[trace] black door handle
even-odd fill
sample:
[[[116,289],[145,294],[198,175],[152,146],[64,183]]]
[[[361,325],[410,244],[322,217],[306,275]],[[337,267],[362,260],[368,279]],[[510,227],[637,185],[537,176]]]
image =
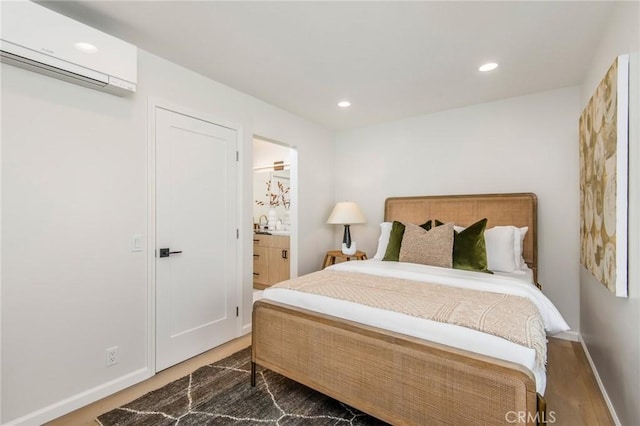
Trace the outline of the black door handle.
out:
[[[180,254],[183,252],[181,251],[173,251],[173,252],[168,248],[163,248],[159,249],[159,258],[168,257],[172,254]]]

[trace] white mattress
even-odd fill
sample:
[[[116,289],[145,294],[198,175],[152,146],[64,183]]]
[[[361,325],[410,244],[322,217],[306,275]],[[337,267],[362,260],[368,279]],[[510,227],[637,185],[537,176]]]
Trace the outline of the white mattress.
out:
[[[419,318],[400,313],[375,308],[354,303],[287,289],[274,287],[266,289],[263,294],[264,299],[271,300],[377,327],[520,364],[532,371],[536,379],[536,391],[543,396],[546,385],[546,375],[544,367],[536,368],[535,350],[509,341],[499,337],[463,327]],[[530,270],[525,274],[498,274],[494,275],[399,262],[384,262],[372,259],[364,261],[345,262],[330,267],[335,270],[366,273],[384,276],[389,276],[461,287],[512,294],[529,298],[540,310],[548,334],[553,334],[568,330],[568,326],[553,304],[533,285],[533,274]]]

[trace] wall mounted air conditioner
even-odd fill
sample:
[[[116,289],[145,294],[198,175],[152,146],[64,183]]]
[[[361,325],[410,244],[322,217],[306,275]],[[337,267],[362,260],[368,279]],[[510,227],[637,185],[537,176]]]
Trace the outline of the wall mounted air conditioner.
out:
[[[137,81],[137,50],[135,46],[29,1],[0,1],[1,13],[0,40],[1,61],[16,66],[91,88],[121,96],[135,92]]]

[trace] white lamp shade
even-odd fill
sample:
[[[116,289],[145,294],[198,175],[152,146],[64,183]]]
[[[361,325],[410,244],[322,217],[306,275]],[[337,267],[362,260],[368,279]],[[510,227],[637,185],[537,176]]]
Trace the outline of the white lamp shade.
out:
[[[366,221],[365,217],[358,205],[354,202],[337,202],[327,221],[328,224],[356,224],[365,223]]]

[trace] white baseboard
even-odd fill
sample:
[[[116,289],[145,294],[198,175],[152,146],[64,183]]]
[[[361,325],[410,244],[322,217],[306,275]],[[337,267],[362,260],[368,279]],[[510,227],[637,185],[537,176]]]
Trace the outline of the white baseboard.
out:
[[[610,413],[616,426],[621,426],[621,423],[616,413],[612,403],[600,378],[598,372],[594,363],[590,355],[588,348],[581,335],[578,334],[579,340],[581,344],[587,359],[592,370],[596,380]]]
[[[251,333],[252,329],[252,324],[250,323],[242,326],[241,332],[241,336]]]
[[[577,342],[581,341],[581,338],[578,332],[570,331],[565,331],[567,332],[562,332],[552,336],[550,337],[558,338],[564,340],[572,341]]]
[[[149,369],[145,367],[111,381],[65,399],[14,420],[5,423],[6,426],[43,424],[96,401],[108,396],[151,377],[153,374]]]

